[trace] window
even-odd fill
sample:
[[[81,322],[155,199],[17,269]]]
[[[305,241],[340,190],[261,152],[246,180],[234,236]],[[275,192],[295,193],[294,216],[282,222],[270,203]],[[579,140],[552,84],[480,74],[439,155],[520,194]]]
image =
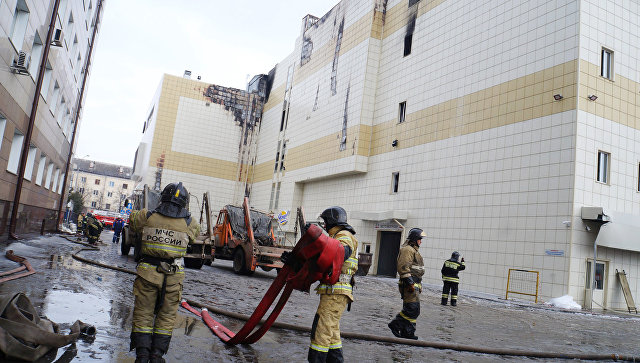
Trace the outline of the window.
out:
[[[63,186],[65,178],[66,175],[63,173],[60,178],[59,185],[58,183],[57,193],[61,194]]]
[[[371,250],[371,244],[367,243],[363,243],[362,246],[365,253],[372,253],[370,252]]]
[[[18,0],[16,6],[11,27],[10,35],[10,39],[15,48],[19,51],[22,50],[24,40],[26,33],[28,22],[29,14],[29,10],[26,4],[25,0]]]
[[[74,35],[72,47],[70,52],[72,56],[73,55],[76,54],[77,49],[78,45],[78,40],[77,35]],[[72,65],[73,67],[73,63],[72,61]]]
[[[38,165],[38,167],[36,179],[36,185],[42,185],[42,181],[43,179],[46,162],[46,156],[43,154],[41,154],[40,161]]]
[[[86,182],[86,177],[81,177],[81,182],[84,183]]]
[[[58,102],[60,91],[59,83],[56,80],[54,83],[54,87],[52,92],[52,96],[49,103],[50,110],[54,116],[58,105]]]
[[[610,183],[609,182],[610,156],[610,153],[606,152],[598,150],[597,171],[597,181],[606,184]]]
[[[404,54],[403,54],[405,57],[409,55],[411,53],[412,43],[412,37],[413,33],[405,35],[404,42]]]
[[[45,101],[49,102],[49,91],[50,83],[53,71],[52,72],[52,67],[48,60],[47,59],[44,75],[41,91],[41,95],[42,95]]]
[[[79,190],[80,194],[84,194],[84,188],[79,188]]]
[[[123,184],[123,187],[121,188],[126,189],[128,188],[128,185],[127,184]]]
[[[65,31],[65,40],[67,44],[67,50],[69,47],[70,42],[71,44],[71,38],[73,31],[73,27],[74,21],[72,12],[70,12],[68,22]]]
[[[91,207],[95,208],[97,205],[98,204],[94,201],[95,202],[91,202]]]
[[[406,101],[399,103],[398,114],[398,123],[402,123],[405,121],[406,109]]]
[[[37,148],[34,146],[30,146],[27,158],[26,167],[25,165],[24,179],[31,181],[32,173],[33,175],[33,170],[35,163],[35,159],[37,151]]]
[[[54,164],[50,162],[47,168],[47,172],[44,187],[46,188],[44,189],[49,189],[51,184],[51,180],[53,171]]]
[[[114,181],[110,181],[109,183],[109,187],[114,187],[115,183]]]
[[[43,44],[41,39],[37,31],[36,31],[33,42],[32,46],[31,55],[31,61],[29,67],[29,72],[32,78],[37,77],[37,73],[39,68],[40,63],[43,49]]]
[[[113,193],[112,192],[108,192],[107,195],[107,197],[112,197],[113,195]]]
[[[111,205],[110,204],[106,204],[105,207],[105,209],[109,210],[111,207]]]
[[[14,132],[13,140],[11,146],[10,153],[8,161],[7,170],[8,171],[14,174],[17,174],[20,159],[24,140],[24,135],[16,129]]]
[[[601,62],[601,76],[608,79],[613,79],[613,51],[602,47]]]
[[[95,185],[100,185],[100,180],[99,179],[95,179]]]
[[[53,176],[51,191],[56,191],[58,187],[58,183],[60,174],[60,169],[58,168],[56,168],[54,173]]]
[[[0,148],[3,142],[4,133],[6,125],[6,118],[1,115],[3,114],[0,114]]]
[[[392,174],[391,189],[391,193],[397,193],[399,188],[399,172],[393,172]]]
[[[95,190],[91,193],[96,196],[100,193],[96,190]]]

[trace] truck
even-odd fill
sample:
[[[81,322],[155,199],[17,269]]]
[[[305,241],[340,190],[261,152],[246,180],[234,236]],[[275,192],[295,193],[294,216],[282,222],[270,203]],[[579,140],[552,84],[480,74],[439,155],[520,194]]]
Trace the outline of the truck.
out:
[[[207,219],[207,228],[203,234],[202,232],[197,236],[195,241],[187,246],[187,252],[184,257],[184,261],[185,267],[199,269],[205,264],[210,265],[212,260],[212,250],[211,238],[212,234],[210,225],[210,209],[208,201],[208,191],[203,195],[203,202],[200,215],[200,225],[202,225],[204,214],[206,211]],[[145,184],[142,190],[137,190],[130,196],[130,200],[133,210],[139,210],[145,208],[151,212],[160,204],[161,196],[159,192],[153,190]],[[129,227],[128,220],[123,229],[122,234],[121,253],[124,256],[128,256],[132,247],[134,250],[134,259],[139,262],[140,256],[141,233],[134,233]]]
[[[284,266],[279,257],[286,251],[290,251],[291,247],[280,246],[276,241],[271,223],[273,219],[265,213],[249,207],[248,198],[244,197],[243,207],[227,205],[219,211],[216,224],[213,230],[213,247],[212,252],[214,258],[233,261],[233,271],[238,274],[251,275],[258,266],[265,271],[269,271],[275,268],[279,271]]]

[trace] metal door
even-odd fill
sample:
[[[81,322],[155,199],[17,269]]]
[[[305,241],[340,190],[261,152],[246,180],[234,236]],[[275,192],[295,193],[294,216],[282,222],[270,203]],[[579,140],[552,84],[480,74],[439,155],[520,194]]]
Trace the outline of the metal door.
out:
[[[397,258],[400,248],[401,232],[380,231],[380,241],[378,254],[377,275],[384,276],[395,277],[397,273]]]

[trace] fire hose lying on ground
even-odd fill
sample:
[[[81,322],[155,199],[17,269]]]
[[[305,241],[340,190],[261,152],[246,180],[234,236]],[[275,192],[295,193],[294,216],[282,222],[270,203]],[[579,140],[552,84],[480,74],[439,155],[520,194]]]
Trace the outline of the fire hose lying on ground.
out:
[[[23,257],[14,254],[12,250],[8,250],[5,254],[6,258],[10,260],[21,264],[21,266],[12,270],[6,271],[0,273],[0,277],[7,276],[7,277],[0,278],[0,283],[12,280],[30,275],[36,273],[36,272],[31,266],[27,259]],[[18,274],[14,274],[23,270],[27,270],[25,272]]]
[[[339,242],[324,235],[318,226],[310,225],[306,232],[297,243],[287,261],[251,316],[231,312],[190,300],[183,300],[181,306],[200,317],[216,336],[227,344],[249,344],[257,342],[271,327],[310,332],[310,328],[290,324],[274,322],[294,289],[307,292],[315,281],[334,282],[338,279],[344,254],[340,252],[341,246]],[[613,353],[609,354],[563,353],[479,347],[445,342],[432,342],[341,331],[341,337],[371,341],[470,352],[475,353],[543,358],[591,360],[640,361],[640,356],[629,356]],[[211,317],[210,311],[219,314],[246,321],[245,325],[236,334]],[[135,275],[135,271],[105,264],[78,256],[78,252],[91,249],[82,249],[71,256],[75,259],[90,264]],[[271,313],[266,319],[262,319],[281,291],[283,292]],[[196,310],[193,306],[201,307],[201,311]],[[258,324],[262,325],[254,331]]]

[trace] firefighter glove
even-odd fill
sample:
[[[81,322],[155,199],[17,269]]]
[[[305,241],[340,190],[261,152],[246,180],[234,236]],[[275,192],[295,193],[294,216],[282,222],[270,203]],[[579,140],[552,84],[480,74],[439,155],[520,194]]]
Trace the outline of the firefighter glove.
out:
[[[462,257],[461,260],[461,262],[464,262],[464,257]]]
[[[415,290],[414,287],[414,281],[412,277],[410,275],[409,277],[403,278],[402,281],[406,289],[412,292]]]

